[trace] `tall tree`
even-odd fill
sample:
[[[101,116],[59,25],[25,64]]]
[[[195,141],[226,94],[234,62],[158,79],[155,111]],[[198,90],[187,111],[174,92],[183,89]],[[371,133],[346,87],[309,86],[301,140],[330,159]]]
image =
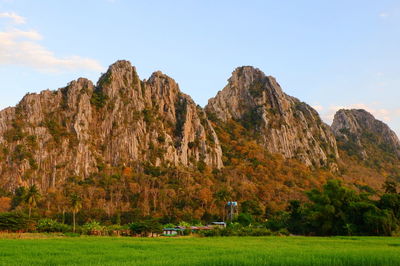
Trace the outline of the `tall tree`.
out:
[[[72,194],[70,200],[71,207],[73,215],[73,232],[77,231],[76,230],[76,214],[82,207],[82,201],[81,197],[77,194]]]
[[[36,207],[38,202],[40,198],[40,194],[38,189],[37,189],[36,185],[31,185],[28,189],[26,193],[25,199],[25,203],[27,203],[29,210],[29,219],[31,218],[31,214],[32,208]]]

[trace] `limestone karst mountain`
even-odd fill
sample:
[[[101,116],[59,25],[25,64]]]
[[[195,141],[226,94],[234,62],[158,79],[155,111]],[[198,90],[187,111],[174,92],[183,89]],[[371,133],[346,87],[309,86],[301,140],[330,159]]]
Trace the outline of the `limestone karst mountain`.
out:
[[[384,123],[376,119],[373,115],[366,111],[358,109],[347,110],[341,109],[336,114],[332,126],[335,136],[343,143],[343,147],[347,148],[350,153],[353,153],[363,159],[367,159],[374,156],[372,149],[379,150],[388,154],[395,155],[400,159],[400,142],[396,134]]]
[[[127,61],[118,61],[101,77],[95,87],[90,80],[81,78],[70,83],[67,87],[54,91],[44,91],[39,94],[27,94],[16,107],[3,110],[0,114],[0,144],[3,148],[1,154],[0,174],[2,178],[2,185],[12,187],[22,185],[32,178],[43,177],[40,182],[43,189],[62,183],[70,176],[88,177],[91,173],[96,172],[105,165],[120,166],[132,166],[136,161],[147,162],[154,165],[195,166],[204,164],[217,168],[222,168],[221,151],[215,132],[209,123],[203,110],[197,106],[189,96],[180,92],[178,84],[174,80],[160,72],[154,72],[146,82],[140,80],[134,67]]]
[[[248,66],[236,68],[225,88],[218,93],[216,97],[209,100],[206,110],[209,114],[213,115],[222,122],[233,120],[238,122],[247,128],[257,133],[259,141],[269,152],[282,154],[286,158],[295,158],[310,166],[321,167],[325,166],[334,167],[338,154],[335,138],[329,126],[322,122],[317,112],[308,105],[284,93],[275,78],[266,75],[258,69]]]
[[[362,110],[338,111],[332,128],[322,122],[317,112],[308,105],[284,93],[275,79],[252,67],[238,67],[229,79],[227,85],[202,109],[189,96],[182,93],[174,80],[161,72],[154,72],[148,80],[140,80],[135,68],[127,61],[116,61],[95,85],[84,77],[71,82],[65,88],[26,95],[17,106],[0,111],[0,192],[10,198],[18,187],[36,184],[43,195],[49,212],[58,214],[65,203],[65,198],[73,192],[81,195],[87,210],[104,210],[109,218],[116,212],[120,213],[135,210],[142,215],[200,218],[204,216],[220,215],[226,201],[232,199],[254,205],[261,209],[277,208],[289,200],[304,197],[304,191],[320,186],[329,178],[342,178],[349,184],[359,187],[371,186],[379,190],[386,177],[400,175],[399,140],[388,127]]]

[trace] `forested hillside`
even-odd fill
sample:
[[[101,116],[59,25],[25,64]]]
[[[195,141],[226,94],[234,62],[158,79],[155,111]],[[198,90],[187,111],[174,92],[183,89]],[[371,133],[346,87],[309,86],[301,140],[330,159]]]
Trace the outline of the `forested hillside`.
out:
[[[354,131],[344,116],[345,110],[338,114],[332,128],[323,122],[313,108],[297,99],[285,94],[275,79],[252,67],[240,67],[234,71],[225,88],[202,109],[187,95],[182,93],[174,80],[161,72],[154,72],[148,80],[141,80],[129,61],[118,61],[94,84],[89,80],[81,78],[56,91],[44,91],[39,94],[27,94],[17,106],[0,111],[0,210],[29,210],[36,214],[51,217],[71,217],[72,210],[71,203],[79,201],[78,221],[82,223],[89,220],[130,222],[141,217],[152,216],[168,221],[217,220],[226,219],[225,205],[227,201],[238,201],[242,211],[261,218],[285,209],[290,200],[306,200],[305,191],[320,187],[330,179],[343,179],[345,184],[359,191],[380,192],[385,181],[398,182],[400,178],[399,142],[396,135],[383,123],[373,122]]]

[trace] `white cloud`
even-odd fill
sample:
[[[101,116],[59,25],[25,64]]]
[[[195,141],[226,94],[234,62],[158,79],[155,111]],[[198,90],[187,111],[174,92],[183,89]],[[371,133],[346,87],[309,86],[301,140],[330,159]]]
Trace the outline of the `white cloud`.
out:
[[[43,38],[37,31],[31,30],[12,29],[10,30],[0,31],[0,64],[7,65],[11,65],[11,64],[31,67],[41,71],[51,72],[66,71],[73,71],[83,69],[96,71],[100,71],[104,70],[100,63],[93,59],[77,56],[59,57],[38,42]]]
[[[4,13],[0,13],[0,18],[4,18],[11,19],[13,23],[18,24],[25,24],[27,19],[13,12],[2,12]]]

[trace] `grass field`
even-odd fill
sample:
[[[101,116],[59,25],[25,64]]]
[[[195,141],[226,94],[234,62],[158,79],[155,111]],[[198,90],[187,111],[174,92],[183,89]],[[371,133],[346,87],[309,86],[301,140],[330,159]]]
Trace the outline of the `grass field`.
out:
[[[242,237],[212,238],[133,238],[87,237],[55,238],[12,239],[0,239],[0,265],[170,265],[309,265],[400,265],[400,238],[350,237],[314,238],[300,237]]]

